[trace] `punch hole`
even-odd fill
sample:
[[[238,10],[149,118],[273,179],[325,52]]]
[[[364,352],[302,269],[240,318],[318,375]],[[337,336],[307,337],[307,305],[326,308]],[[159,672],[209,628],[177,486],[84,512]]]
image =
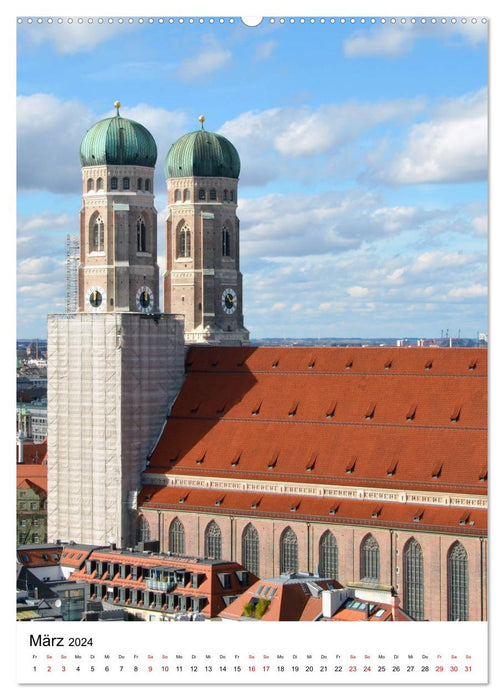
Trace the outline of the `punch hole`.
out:
[[[241,19],[243,23],[247,26],[252,27],[258,26],[262,21],[263,17],[242,17]]]

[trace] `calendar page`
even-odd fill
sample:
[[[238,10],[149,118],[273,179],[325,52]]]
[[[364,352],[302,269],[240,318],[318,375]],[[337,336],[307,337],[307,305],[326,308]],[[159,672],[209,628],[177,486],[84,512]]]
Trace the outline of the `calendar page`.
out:
[[[15,642],[17,693],[82,685],[182,685],[291,687],[294,693],[329,685],[425,686],[489,686],[488,422],[488,92],[490,15],[480,8],[402,13],[401,7],[298,9],[191,8],[107,7],[93,3],[85,8],[17,8],[15,19],[17,154],[16,490],[16,605]]]

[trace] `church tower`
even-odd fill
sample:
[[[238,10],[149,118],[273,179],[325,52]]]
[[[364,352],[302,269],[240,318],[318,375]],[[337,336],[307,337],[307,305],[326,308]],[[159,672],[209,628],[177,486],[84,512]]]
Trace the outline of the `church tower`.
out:
[[[166,224],[166,271],[164,279],[164,310],[169,313],[183,314],[185,318],[185,343],[204,343],[216,345],[249,345],[249,331],[244,327],[243,312],[242,277],[239,264],[239,221],[236,214],[238,199],[238,180],[240,169],[240,160],[236,149],[224,136],[204,130],[204,117],[200,117],[201,128],[182,137],[172,146],[165,160],[165,171],[168,193],[168,216]]]
[[[117,115],[97,122],[84,136],[80,151],[83,183],[82,206],[80,216],[80,252],[78,310],[75,314],[50,315],[48,319],[48,539],[107,545],[111,540],[119,546],[130,546],[136,543],[136,496],[141,486],[141,474],[182,383],[184,372],[183,318],[159,313],[159,273],[157,261],[157,216],[154,204],[154,170],[157,154],[155,140],[144,126],[121,116],[116,102]]]
[[[145,127],[135,121],[122,118],[119,113],[120,103],[116,102],[117,116],[102,120],[89,129],[81,143],[80,156],[82,168],[83,192],[80,227],[80,263],[78,289],[78,310],[87,312],[120,311],[159,311],[159,269],[157,263],[157,214],[154,204],[153,186],[157,149],[154,139]]]

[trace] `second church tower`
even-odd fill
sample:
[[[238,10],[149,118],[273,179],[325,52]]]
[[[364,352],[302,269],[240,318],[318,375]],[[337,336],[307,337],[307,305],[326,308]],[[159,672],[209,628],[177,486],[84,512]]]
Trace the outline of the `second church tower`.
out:
[[[166,313],[184,314],[185,320],[185,343],[202,343],[224,345],[249,345],[249,333],[244,326],[243,314],[242,277],[239,266],[239,221],[236,215],[240,159],[234,146],[224,136],[204,130],[204,118],[200,117],[201,129],[184,135],[172,146],[165,160],[165,175],[167,180],[168,196],[167,242],[166,246],[167,270],[164,280],[164,309]]]

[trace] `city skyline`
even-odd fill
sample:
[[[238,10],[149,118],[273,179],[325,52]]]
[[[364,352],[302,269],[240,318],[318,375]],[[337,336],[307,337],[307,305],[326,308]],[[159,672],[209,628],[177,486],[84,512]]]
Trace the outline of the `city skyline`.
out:
[[[199,128],[198,115],[205,114],[205,128],[223,134],[236,146],[242,162],[238,212],[241,223],[241,268],[244,274],[244,322],[253,337],[438,336],[440,327],[469,338],[487,329],[487,62],[486,27],[483,23],[391,24],[338,22],[263,22],[256,28],[245,27],[239,19],[189,24],[187,17],[184,23],[118,23],[18,25],[18,337],[46,337],[46,314],[65,312],[64,259],[65,235],[77,233],[81,186],[78,149],[85,132],[99,119],[114,115],[113,101],[121,100],[121,115],[142,122],[151,132],[158,146],[155,186],[161,271],[165,269],[164,223],[167,207],[163,163],[171,144],[183,134]]]

